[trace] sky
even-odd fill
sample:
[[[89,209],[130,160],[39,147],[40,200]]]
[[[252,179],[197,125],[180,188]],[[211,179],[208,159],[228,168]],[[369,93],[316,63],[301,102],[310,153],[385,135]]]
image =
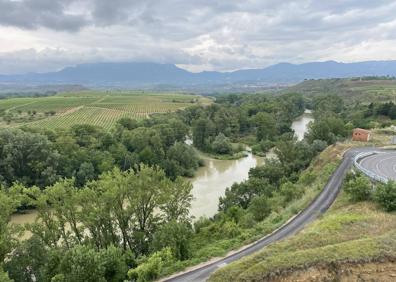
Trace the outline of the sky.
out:
[[[302,0],[297,1],[265,0],[129,0],[0,0],[0,74],[56,71],[68,66],[84,63],[138,61],[164,63],[172,63],[194,72],[206,70],[227,71],[250,68],[260,68],[281,62],[297,63],[332,60],[347,62],[370,60],[387,60],[396,59],[396,1],[372,0],[346,0],[342,1]]]

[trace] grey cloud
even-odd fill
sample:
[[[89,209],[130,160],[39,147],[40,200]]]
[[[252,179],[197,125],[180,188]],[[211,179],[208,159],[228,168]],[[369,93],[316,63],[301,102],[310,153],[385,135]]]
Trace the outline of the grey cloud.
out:
[[[330,1],[304,0],[281,1],[277,0],[252,0],[240,1],[218,0],[110,0],[26,0],[12,1],[0,0],[0,25],[17,27],[29,31],[29,36],[37,36],[39,44],[47,46],[51,57],[46,59],[45,52],[27,53],[18,63],[22,69],[31,69],[30,65],[22,63],[31,56],[50,69],[63,65],[89,61],[134,60],[175,63],[197,70],[207,69],[230,70],[239,68],[260,67],[281,61],[300,62],[314,60],[347,58],[346,54],[352,54],[353,58],[376,59],[373,55],[379,46],[386,46],[379,57],[389,50],[392,40],[396,40],[396,2],[389,0],[334,0]],[[367,46],[371,46],[370,57],[366,56]],[[74,31],[70,33],[56,32],[61,30]],[[95,46],[95,52],[88,46]]]
[[[26,0],[18,1],[0,0],[0,24],[6,26],[13,26],[26,29],[34,29],[42,27],[55,30],[77,31],[82,27],[88,24],[88,21],[85,15],[76,15],[67,13],[67,7],[62,0]]]

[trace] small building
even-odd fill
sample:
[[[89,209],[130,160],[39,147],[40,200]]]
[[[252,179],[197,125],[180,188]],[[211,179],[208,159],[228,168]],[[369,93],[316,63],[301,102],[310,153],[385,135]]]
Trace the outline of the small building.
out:
[[[353,130],[352,140],[354,141],[358,141],[367,142],[370,140],[370,131],[368,130],[363,129],[359,128],[357,128]]]

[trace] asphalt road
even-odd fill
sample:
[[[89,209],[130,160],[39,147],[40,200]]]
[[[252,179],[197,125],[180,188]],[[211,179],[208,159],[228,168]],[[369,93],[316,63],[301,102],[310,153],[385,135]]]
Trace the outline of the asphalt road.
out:
[[[289,236],[294,234],[300,230],[306,225],[311,222],[326,211],[329,208],[336,198],[341,187],[342,182],[346,173],[352,165],[353,163],[354,156],[362,152],[374,151],[376,148],[357,148],[346,152],[340,165],[333,174],[324,188],[317,198],[304,210],[283,226],[271,234],[259,240],[242,250],[224,258],[197,268],[193,270],[185,272],[163,280],[161,281],[178,282],[197,282],[206,281],[213,272],[222,267],[243,257],[254,253],[274,242],[281,240]],[[388,154],[392,154],[396,159],[396,153],[388,153],[382,154],[384,157]]]
[[[360,162],[360,165],[364,168],[378,175],[392,180],[396,180],[396,152],[380,152],[380,153],[363,158]]]

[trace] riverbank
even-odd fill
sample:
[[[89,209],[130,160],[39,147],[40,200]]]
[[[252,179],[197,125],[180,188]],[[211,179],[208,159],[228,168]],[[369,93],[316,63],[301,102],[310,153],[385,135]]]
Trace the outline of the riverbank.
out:
[[[264,156],[269,157],[274,153],[270,152],[263,156],[256,156],[248,151],[242,151],[240,157],[219,159],[211,155],[197,150],[198,155],[205,161],[205,166],[201,167],[196,171],[195,176],[189,179],[193,186],[192,194],[194,198],[192,203],[191,214],[196,220],[202,216],[211,217],[217,213],[218,209],[219,198],[224,195],[226,188],[232,186],[232,184],[241,182],[248,179],[248,174],[250,169],[264,163]],[[37,215],[37,210],[28,210],[23,213],[19,213],[12,215],[11,222],[17,224],[33,223]],[[309,112],[304,114],[295,120],[292,125],[296,133],[302,135],[306,132],[308,123],[307,119],[311,113]],[[190,139],[190,143],[186,142],[191,145],[192,141]]]
[[[198,155],[201,159],[207,159],[226,160],[237,160],[248,156],[249,152],[250,151],[244,150],[242,150],[231,155],[232,154],[215,154],[207,152],[204,152],[195,148],[194,148]]]
[[[192,189],[193,198],[191,210],[191,215],[197,219],[202,216],[211,217],[217,213],[218,209],[219,198],[224,195],[226,188],[231,186],[235,183],[239,183],[247,179],[250,169],[264,163],[264,158],[255,156],[252,153],[248,152],[246,157],[235,160],[220,160],[211,158],[207,156],[204,158],[205,166],[199,168],[194,177],[190,180],[193,185],[193,191]]]
[[[284,224],[294,216],[309,205],[316,196],[320,193],[330,177],[337,167],[346,148],[343,144],[329,147],[313,160],[308,168],[302,172],[296,184],[295,189],[303,189],[304,192],[302,196],[288,203],[287,206],[278,205],[278,208],[272,211],[270,215],[262,221],[246,228],[232,229],[222,234],[221,238],[217,238],[216,230],[211,230],[211,235],[212,239],[204,245],[200,243],[194,251],[195,254],[193,259],[181,262],[172,266],[171,268],[165,269],[163,275],[170,274],[201,262],[209,262],[211,258],[222,257],[231,252],[232,253],[239,248],[255,241],[272,232]],[[202,241],[202,239],[197,238],[197,243]],[[237,225],[241,227],[244,225],[240,223]],[[228,232],[234,232],[229,234]]]

